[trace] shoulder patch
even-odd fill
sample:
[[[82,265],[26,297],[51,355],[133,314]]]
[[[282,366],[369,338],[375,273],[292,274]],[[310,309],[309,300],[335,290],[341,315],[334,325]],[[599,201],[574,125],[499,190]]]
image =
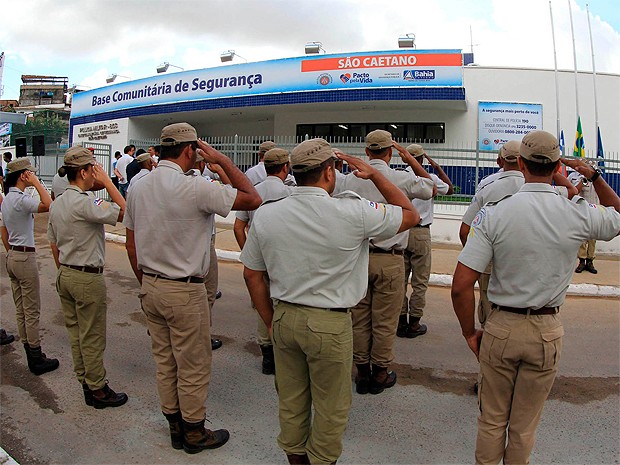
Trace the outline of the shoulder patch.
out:
[[[514,194],[508,194],[503,197],[497,200],[498,201],[493,201],[487,202],[486,206],[487,205],[492,206],[492,205],[496,205],[502,201],[512,196]]]
[[[486,211],[483,207],[477,214],[472,222],[471,227],[472,228],[474,228],[481,224],[486,216]]]
[[[101,206],[103,204],[104,200],[100,198],[94,198],[93,201],[94,205],[99,206]]]

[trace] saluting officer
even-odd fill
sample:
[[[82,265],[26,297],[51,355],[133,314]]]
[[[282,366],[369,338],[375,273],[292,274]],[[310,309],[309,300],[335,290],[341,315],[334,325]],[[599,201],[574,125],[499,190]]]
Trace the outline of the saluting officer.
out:
[[[363,298],[367,286],[368,238],[389,238],[417,223],[419,216],[405,195],[376,169],[355,157],[340,155],[356,172],[353,176],[371,180],[388,204],[366,200],[349,191],[338,198],[331,197],[336,181],[333,150],[324,139],[311,139],[298,145],[291,153],[291,164],[298,186],[287,198],[262,205],[256,213],[241,255],[244,266],[244,277],[253,302],[268,328],[273,327],[280,428],[278,443],[292,464],[334,464],[342,452],[342,437],[346,428],[351,401],[352,331],[349,309]]]
[[[103,274],[105,259],[105,237],[104,224],[114,225],[123,219],[125,201],[107,174],[97,163],[92,153],[86,148],[75,146],[67,150],[61,170],[68,178],[70,185],[51,205],[47,235],[58,270],[56,284],[67,329],[69,333],[75,373],[83,388],[86,404],[96,408],[119,407],[128,401],[126,393],[116,393],[108,385],[103,359],[106,342],[106,286]],[[97,198],[87,191],[105,188],[112,202]]]
[[[52,200],[48,193],[34,173],[36,169],[32,166],[28,158],[19,158],[7,164],[7,176],[5,180],[5,188],[8,192],[1,206],[3,225],[3,235],[4,245],[8,253],[6,265],[11,285],[16,311],[18,333],[24,346],[30,371],[37,375],[58,369],[59,363],[57,359],[49,359],[42,351],[40,343],[39,324],[41,303],[40,298],[39,270],[37,265],[34,235],[34,214],[48,211]],[[39,195],[39,201],[24,193],[25,187],[33,186]]]
[[[593,168],[578,160],[565,161],[593,182],[602,205],[613,206],[608,208],[589,204],[578,195],[569,201],[550,186],[560,158],[559,144],[554,136],[544,131],[533,131],[524,136],[520,146],[519,166],[525,176],[525,184],[517,193],[486,205],[477,213],[455,270],[452,288],[453,305],[467,343],[480,362],[478,431],[475,460],[477,464],[527,463],[535,441],[535,431],[542,413],[543,405],[555,380],[562,347],[563,327],[558,314],[572,277],[575,258],[583,240],[592,239],[610,240],[620,233],[620,199]],[[488,292],[491,308],[483,330],[476,330],[474,314],[474,283],[492,260],[493,266]]]

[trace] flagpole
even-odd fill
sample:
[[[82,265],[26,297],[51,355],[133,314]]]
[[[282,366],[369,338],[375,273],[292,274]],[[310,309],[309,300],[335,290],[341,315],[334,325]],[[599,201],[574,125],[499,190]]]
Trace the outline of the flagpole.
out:
[[[573,51],[574,63],[575,90],[576,102],[576,110],[578,119],[580,115],[579,108],[578,87],[577,76],[578,78],[577,71],[577,61],[575,41],[572,12],[571,0],[567,0],[569,8],[570,20],[572,40]]]
[[[586,8],[588,21],[588,26],[590,38],[591,51],[592,57],[593,79],[594,100],[595,120],[595,126],[598,130],[599,125],[598,118],[597,91],[596,84],[596,77],[595,58],[591,28],[590,16],[588,4],[586,4]]]
[[[555,82],[556,116],[556,134],[560,137],[561,128],[560,121],[559,93],[558,78],[558,71],[557,60],[556,45],[554,29],[554,24],[552,10],[552,4],[550,0],[549,5],[551,25],[552,38],[553,46],[554,66],[555,72]]]

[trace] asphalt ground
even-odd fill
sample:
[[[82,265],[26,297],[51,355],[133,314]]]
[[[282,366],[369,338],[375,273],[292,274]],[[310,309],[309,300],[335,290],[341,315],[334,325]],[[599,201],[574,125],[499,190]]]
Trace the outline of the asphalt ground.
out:
[[[21,464],[160,464],[175,463],[256,464],[287,463],[275,440],[278,432],[277,399],[272,377],[260,373],[260,352],[255,340],[256,320],[242,278],[241,264],[220,261],[220,287],[224,296],[214,304],[212,334],[222,339],[225,345],[213,354],[213,369],[207,404],[208,427],[230,429],[231,441],[220,449],[189,455],[170,447],[166,421],[160,412],[155,383],[155,368],[150,351],[150,342],[137,296],[138,288],[122,245],[108,242],[105,276],[108,288],[108,331],[105,361],[111,388],[128,393],[130,402],[120,408],[96,410],[84,404],[81,389],[73,374],[68,338],[54,286],[56,269],[44,234],[46,215],[40,215],[36,224],[37,253],[41,275],[42,310],[41,325],[44,352],[60,360],[59,370],[37,377],[29,373],[20,341],[0,348],[0,445]],[[477,362],[465,344],[451,306],[449,288],[430,287],[424,320],[430,332],[421,338],[396,340],[394,368],[399,377],[396,386],[377,396],[355,394],[340,464],[435,464],[472,463],[476,431],[477,404],[471,388],[478,372]],[[620,299],[569,297],[560,312],[566,332],[559,374],[544,410],[531,463],[620,463]],[[3,257],[0,257],[0,324],[10,332],[15,333],[14,307]],[[449,259],[435,257],[433,272],[451,272]],[[603,274],[603,261],[617,268],[617,260],[600,260],[598,277]],[[448,249],[447,256],[458,252]]]

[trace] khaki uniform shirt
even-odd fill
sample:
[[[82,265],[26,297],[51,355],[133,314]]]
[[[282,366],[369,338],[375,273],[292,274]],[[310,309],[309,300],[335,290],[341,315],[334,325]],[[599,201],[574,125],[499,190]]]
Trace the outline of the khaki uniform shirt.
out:
[[[253,185],[257,185],[258,183],[262,182],[266,179],[267,175],[265,167],[262,161],[256,165],[248,169],[245,174],[252,183]]]
[[[463,265],[482,273],[489,262],[493,259],[493,268],[488,289],[488,297],[491,302],[503,306],[537,309],[546,306],[561,306],[572,277],[578,250],[583,241],[593,239],[610,240],[620,233],[620,214],[611,207],[605,207],[588,204],[583,198],[576,196],[571,200],[561,196],[548,184],[526,183],[518,192],[495,203],[488,204],[479,211],[473,222],[467,242],[458,259]]]
[[[292,192],[294,188],[289,186],[286,186],[281,179],[275,176],[268,176],[264,181],[256,185],[255,187],[263,202],[278,200],[288,196]],[[238,211],[235,217],[251,226],[255,211]]]
[[[476,192],[477,192],[484,187],[484,186],[498,178],[504,171],[501,167],[498,171],[490,174],[480,180],[476,188]]]
[[[104,224],[116,225],[121,208],[114,203],[110,203],[81,190],[76,186],[70,185],[61,196],[54,201],[50,209],[47,237],[50,242],[56,244],[60,253],[60,263],[67,265],[101,267],[105,265],[105,235]]]
[[[418,212],[420,216],[420,225],[424,226],[432,224],[433,220],[434,206],[434,198],[426,200],[416,198],[412,200],[412,204]],[[445,195],[448,191],[450,186],[444,182],[434,173],[429,173],[435,186],[437,186],[437,195]],[[406,171],[411,171],[411,167],[408,167]]]
[[[240,257],[245,266],[253,270],[269,272],[271,297],[292,303],[322,308],[348,308],[357,304],[365,295],[368,282],[368,242],[370,237],[393,237],[402,223],[402,208],[366,200],[351,192],[332,198],[324,189],[313,187],[297,187],[291,195],[281,200],[265,204],[257,211],[245,245]]]
[[[157,168],[133,186],[128,197],[124,223],[127,228],[134,231],[137,254],[138,266],[143,272],[162,275],[169,278],[204,277],[209,269],[210,254],[209,250],[215,215],[227,216],[236,198],[237,190],[228,186],[224,186],[217,182],[210,182],[191,169],[186,175],[177,164],[168,160],[161,160]]]
[[[143,168],[130,180],[128,189],[132,187],[137,181],[138,180],[149,174],[151,171],[145,168]]]
[[[34,213],[37,213],[40,202],[16,187],[11,187],[1,206],[4,225],[7,229],[9,234],[9,245],[18,246],[34,247]]]
[[[496,202],[505,197],[516,193],[525,183],[524,177],[521,171],[510,170],[505,172],[496,173],[497,175],[492,179],[486,183],[481,187],[473,198],[471,203],[463,216],[462,222],[467,225],[470,226],[479,210],[488,202]]]
[[[68,177],[64,176],[61,177],[57,172],[53,177],[51,190],[54,194],[55,198],[57,198],[62,195],[69,185]]]
[[[433,181],[427,178],[419,177],[412,172],[402,171],[398,171],[391,168],[382,160],[375,159],[368,162],[389,180],[402,190],[410,200],[417,198],[427,200],[432,198],[433,185]],[[369,200],[376,202],[384,203],[385,199],[371,181],[359,178],[353,174],[351,174],[336,182],[335,194],[348,190],[350,190]],[[373,238],[370,242],[371,246],[387,250],[394,249],[403,250],[407,247],[408,239],[408,231],[404,231],[390,238],[378,239]]]

